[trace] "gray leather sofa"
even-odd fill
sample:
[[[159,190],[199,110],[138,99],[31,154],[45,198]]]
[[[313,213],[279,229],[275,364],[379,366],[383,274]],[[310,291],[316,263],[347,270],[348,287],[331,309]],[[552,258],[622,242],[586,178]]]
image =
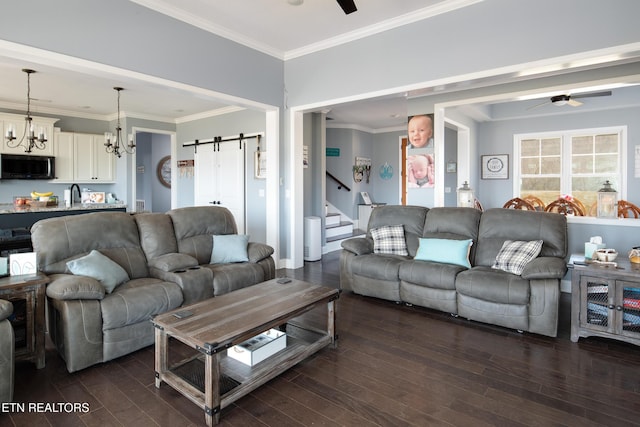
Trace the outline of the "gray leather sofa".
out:
[[[436,309],[465,317],[473,320],[554,337],[557,333],[560,281],[566,272],[567,240],[566,217],[559,214],[508,209],[491,209],[484,212],[470,208],[431,208],[412,206],[382,206],[373,209],[365,238],[353,238],[343,242],[340,263],[341,287],[359,294]],[[470,268],[448,263],[415,260],[420,238],[431,238],[460,240],[471,239],[473,243],[469,252]],[[543,240],[541,252],[535,259],[527,264],[520,275],[492,268],[493,263],[506,240],[528,241]],[[371,230],[383,226],[403,224],[408,256],[375,253]]]
[[[11,302],[6,300],[0,299],[0,403],[7,402],[11,402],[13,398],[14,382],[14,334],[12,326],[8,318],[13,312],[13,307]]]
[[[235,222],[230,212],[224,207],[192,207],[173,210],[165,214],[130,214],[122,212],[101,212],[45,219],[34,224],[31,231],[33,247],[38,255],[39,269],[52,279],[46,288],[49,305],[49,334],[66,363],[69,373],[122,356],[154,343],[154,333],[150,318],[166,311],[242,287],[250,286],[275,277],[275,264],[272,258],[273,249],[265,244],[253,243],[248,244],[249,261],[227,265],[221,264],[209,265],[213,244],[213,234],[238,234]],[[92,277],[72,274],[66,263],[85,256],[95,249],[124,269],[129,278],[109,293],[101,282]]]

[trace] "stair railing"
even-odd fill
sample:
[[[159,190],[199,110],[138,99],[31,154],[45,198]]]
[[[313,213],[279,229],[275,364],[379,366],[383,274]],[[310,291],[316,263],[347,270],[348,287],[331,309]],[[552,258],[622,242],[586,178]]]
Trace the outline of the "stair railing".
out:
[[[335,181],[338,185],[338,189],[342,189],[343,188],[347,191],[351,191],[351,189],[345,184],[340,180],[329,172],[327,171],[325,175]]]

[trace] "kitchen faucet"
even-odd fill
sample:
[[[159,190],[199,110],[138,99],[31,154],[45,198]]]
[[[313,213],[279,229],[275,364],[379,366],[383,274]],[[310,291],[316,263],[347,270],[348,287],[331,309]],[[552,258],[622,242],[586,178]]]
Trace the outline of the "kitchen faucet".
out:
[[[70,190],[70,197],[71,205],[73,205],[74,201],[74,187],[77,188],[77,191],[80,198],[81,200],[81,191],[79,185],[74,183],[74,184],[71,185]]]

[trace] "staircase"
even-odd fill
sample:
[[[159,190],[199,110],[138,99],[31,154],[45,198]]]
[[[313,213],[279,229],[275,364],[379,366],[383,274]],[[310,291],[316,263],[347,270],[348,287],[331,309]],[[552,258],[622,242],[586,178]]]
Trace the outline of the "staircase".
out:
[[[328,213],[325,218],[325,238],[326,242],[322,250],[323,254],[335,251],[341,249],[341,242],[349,238],[359,236],[364,236],[364,232],[360,230],[354,230],[352,222],[343,220],[341,213]]]

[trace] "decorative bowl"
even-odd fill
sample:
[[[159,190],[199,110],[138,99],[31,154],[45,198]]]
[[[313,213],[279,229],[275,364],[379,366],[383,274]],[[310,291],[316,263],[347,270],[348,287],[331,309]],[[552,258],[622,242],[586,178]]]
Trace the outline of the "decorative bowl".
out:
[[[615,249],[607,248],[603,248],[605,249],[600,249],[596,250],[595,254],[596,254],[598,260],[606,262],[612,262],[617,258],[618,254],[616,250]]]

